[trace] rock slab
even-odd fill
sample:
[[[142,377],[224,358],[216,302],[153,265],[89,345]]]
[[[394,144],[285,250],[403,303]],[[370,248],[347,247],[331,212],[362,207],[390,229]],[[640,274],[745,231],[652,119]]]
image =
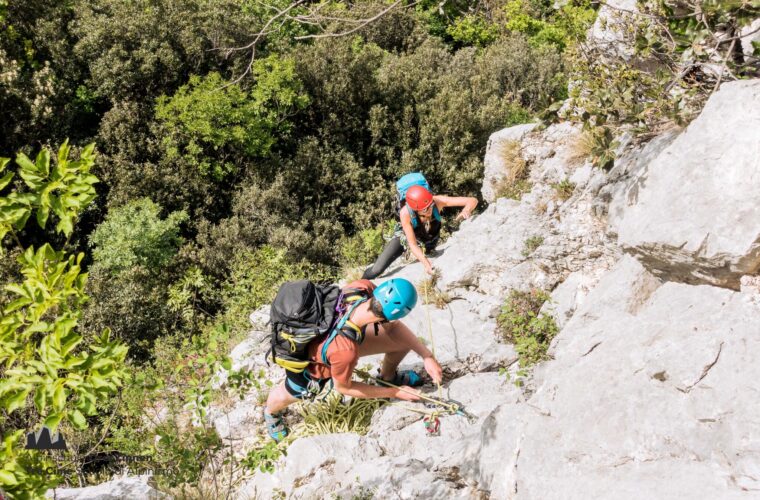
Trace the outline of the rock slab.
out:
[[[610,230],[618,235],[618,242],[626,252],[636,255],[652,272],[666,279],[695,284],[706,283],[739,290],[741,275],[757,273],[760,268],[760,80],[733,82],[726,84],[710,99],[699,117],[641,172],[636,182],[624,193],[613,200],[610,210]]]

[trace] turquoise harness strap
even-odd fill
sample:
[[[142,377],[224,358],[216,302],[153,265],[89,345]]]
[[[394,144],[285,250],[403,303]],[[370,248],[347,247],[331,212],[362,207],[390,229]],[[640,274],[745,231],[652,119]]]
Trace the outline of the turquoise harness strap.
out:
[[[369,298],[364,298],[355,302],[341,318],[332,331],[323,345],[321,352],[321,355],[324,365],[331,366],[327,358],[327,350],[329,346],[345,325],[354,309],[359,305],[367,301]]]
[[[408,204],[406,206],[410,214],[412,224],[413,228],[417,229],[418,223],[418,218],[416,213]],[[443,221],[438,210],[437,205],[433,205],[433,217],[439,221]]]

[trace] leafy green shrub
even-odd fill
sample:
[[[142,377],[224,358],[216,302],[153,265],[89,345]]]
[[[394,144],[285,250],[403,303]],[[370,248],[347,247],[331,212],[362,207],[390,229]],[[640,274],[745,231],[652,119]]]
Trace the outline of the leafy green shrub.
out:
[[[36,212],[37,224],[44,228],[51,214],[58,219],[55,232],[68,236],[73,233],[74,223],[94,197],[93,185],[99,180],[88,172],[94,163],[94,144],[84,148],[78,161],[70,161],[68,144],[64,143],[59,150],[57,161],[51,166],[49,149],[41,150],[33,164],[24,154],[17,155],[18,173],[26,187],[22,192],[17,183],[7,196],[0,196],[0,218],[3,230],[11,233],[20,253],[18,260],[22,283],[6,283],[0,296],[0,318],[0,360],[3,376],[0,380],[0,460],[3,465],[0,471],[0,489],[18,498],[38,497],[62,480],[58,473],[48,474],[44,471],[53,464],[47,456],[22,448],[24,432],[46,426],[53,434],[63,422],[78,430],[86,429],[90,418],[99,414],[98,401],[114,396],[125,377],[124,361],[127,354],[127,346],[111,340],[108,328],[85,337],[79,327],[83,305],[89,298],[85,292],[87,274],[81,271],[84,254],[70,255],[45,243],[38,248],[21,246],[17,233],[23,231],[32,212]],[[16,173],[8,171],[0,180],[0,189],[6,188]],[[10,161],[0,157],[0,174]]]
[[[385,244],[383,237],[383,224],[374,228],[364,229],[355,235],[344,239],[340,246],[341,262],[344,268],[349,268],[367,264],[375,260],[382,250]]]
[[[269,439],[265,444],[256,447],[248,452],[245,457],[241,460],[241,464],[251,472],[259,471],[272,473],[275,469],[276,464],[280,458],[286,454],[286,450],[284,446]]]
[[[475,15],[466,15],[457,19],[450,25],[446,29],[446,33],[455,41],[462,45],[484,47],[495,41],[498,37],[500,33],[500,28],[483,17]]]
[[[89,172],[94,165],[95,153],[95,145],[91,144],[85,147],[80,154],[80,159],[75,161],[69,159],[70,148],[67,140],[60,146],[55,162],[51,164],[51,151],[46,148],[41,149],[33,163],[23,152],[18,154],[16,161],[19,167],[17,172],[23,182],[24,190],[14,189],[6,196],[0,198],[0,244],[7,233],[11,233],[15,239],[15,243],[22,246],[16,233],[24,228],[30,216],[34,213],[39,227],[44,230],[51,213],[57,217],[56,231],[70,237],[73,231],[74,221],[94,199],[96,195],[94,186],[99,180]],[[0,177],[0,190],[7,188],[17,173],[9,171]],[[0,158],[0,174],[2,174],[10,160],[6,158]]]
[[[535,235],[528,238],[524,241],[524,247],[522,251],[522,256],[527,257],[530,255],[543,244],[544,238],[538,235]]]
[[[526,34],[533,45],[538,46],[553,46],[560,50],[564,50],[566,46],[585,37],[585,32],[591,25],[595,18],[595,12],[590,6],[591,2],[584,0],[573,2],[568,2],[558,9],[546,2],[534,0],[510,0],[505,4],[503,15],[506,21],[505,26],[507,30]]]
[[[272,56],[255,61],[252,69],[257,83],[249,93],[236,84],[225,82],[218,73],[211,73],[203,78],[192,76],[188,85],[182,87],[170,98],[163,96],[157,101],[156,116],[165,126],[166,134],[162,141],[168,159],[181,158],[190,165],[195,166],[201,173],[218,181],[237,171],[238,166],[235,162],[243,158],[266,156],[280,135],[286,134],[290,125],[285,119],[291,111],[307,106],[308,98],[301,90],[301,84],[297,78],[293,60]]]
[[[559,330],[554,320],[551,316],[539,313],[541,306],[550,297],[547,293],[537,289],[533,289],[529,292],[511,291],[501,310],[497,320],[498,327],[505,340],[514,344],[519,357],[521,367],[527,368],[547,358],[547,351],[552,340]]]
[[[229,445],[225,447],[208,419],[208,410],[217,393],[212,386],[218,372],[231,367],[231,361],[223,354],[229,351],[229,331],[223,327],[206,328],[200,335],[189,337],[180,333],[158,339],[154,347],[154,361],[132,369],[129,383],[123,393],[124,405],[115,409],[108,439],[109,446],[121,453],[145,457],[144,462],[134,463],[137,468],[151,466],[156,469],[156,480],[160,488],[183,498],[191,491],[200,488],[201,478],[208,474],[219,474],[222,468],[231,467],[232,463],[219,464],[219,454],[226,449],[232,450]],[[219,498],[225,495],[218,490],[205,493],[205,497]]]
[[[164,219],[160,218],[161,208],[146,197],[111,210],[104,220],[90,236],[90,244],[93,249],[94,268],[103,270],[109,273],[116,274],[140,265],[152,271],[157,272],[164,268],[176,253],[183,240],[180,236],[180,225],[188,220],[188,215],[183,212],[173,212]]]
[[[116,337],[125,341],[131,346],[133,359],[144,360],[149,358],[152,342],[182,324],[182,311],[171,298],[170,289],[174,274],[171,268],[182,240],[179,226],[189,218],[184,212],[173,212],[164,219],[160,218],[161,207],[144,197],[112,210],[90,236],[90,244],[93,248],[94,261],[90,271],[88,290],[93,299],[86,308],[84,322],[85,328],[97,330],[109,325]],[[174,286],[182,288],[181,283]]]

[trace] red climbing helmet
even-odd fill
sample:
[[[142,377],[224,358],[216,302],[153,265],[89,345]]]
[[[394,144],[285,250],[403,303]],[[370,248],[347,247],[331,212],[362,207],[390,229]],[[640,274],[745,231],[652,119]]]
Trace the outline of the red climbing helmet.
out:
[[[431,192],[419,185],[415,185],[410,187],[406,193],[406,202],[411,209],[417,212],[425,210],[427,207],[433,203],[433,196]]]

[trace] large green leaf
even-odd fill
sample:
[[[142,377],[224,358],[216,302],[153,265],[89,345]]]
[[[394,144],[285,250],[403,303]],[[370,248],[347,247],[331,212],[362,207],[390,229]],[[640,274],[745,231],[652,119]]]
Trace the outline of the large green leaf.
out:
[[[49,207],[45,206],[40,206],[37,210],[36,214],[36,218],[39,226],[44,229],[46,226],[50,211]]]
[[[70,411],[68,415],[68,420],[73,424],[76,429],[81,430],[85,429],[87,426],[86,420],[84,416],[78,409],[73,409],[75,410]]]
[[[14,172],[8,172],[1,178],[0,179],[0,190],[4,189],[10,182],[14,176]],[[1,172],[3,170],[1,169],[0,169]]]
[[[46,148],[42,148],[38,154],[35,163],[36,168],[39,173],[43,178],[47,178],[49,176],[50,154],[49,150]]]
[[[35,406],[39,414],[43,413],[46,406],[47,400],[47,392],[43,386],[39,386],[35,391],[34,400]]]
[[[7,470],[0,469],[0,484],[2,484],[10,486],[14,486],[18,484],[18,482],[14,474]]]
[[[11,413],[17,409],[25,405],[26,399],[32,389],[25,389],[18,392],[12,393],[11,395],[4,397],[1,403],[0,403],[7,413]]]
[[[53,394],[53,407],[56,412],[60,412],[64,409],[66,402],[67,392],[60,380],[56,384]]]
[[[43,424],[46,427],[52,432],[56,430],[59,424],[63,417],[63,413],[58,412],[48,415]]]

